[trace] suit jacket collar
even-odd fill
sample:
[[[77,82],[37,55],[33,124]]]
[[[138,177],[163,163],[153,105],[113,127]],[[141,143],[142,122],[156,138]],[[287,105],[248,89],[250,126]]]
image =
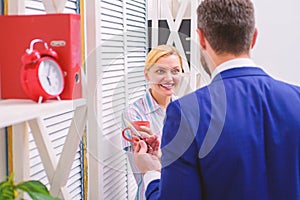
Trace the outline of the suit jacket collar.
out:
[[[213,78],[212,82],[218,81],[224,79],[237,77],[248,76],[268,76],[261,68],[257,67],[249,66],[251,67],[244,66],[243,67],[239,67],[233,68],[223,71],[219,74],[218,74]]]
[[[235,59],[229,60],[223,63],[216,67],[214,71],[212,73],[211,78],[212,80],[215,76],[223,71],[234,68],[247,66],[250,67],[257,67],[253,60],[252,60],[249,58],[237,58]]]

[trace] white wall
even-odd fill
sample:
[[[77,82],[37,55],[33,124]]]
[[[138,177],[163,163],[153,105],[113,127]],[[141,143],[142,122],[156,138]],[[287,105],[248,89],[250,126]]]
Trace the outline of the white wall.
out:
[[[256,63],[263,66],[263,69],[275,78],[294,84],[300,85],[300,49],[299,51],[300,43],[300,11],[299,13],[300,4],[300,0],[287,0],[283,1],[265,0],[253,0],[256,11],[256,23],[259,33],[257,43],[252,53],[254,59]]]

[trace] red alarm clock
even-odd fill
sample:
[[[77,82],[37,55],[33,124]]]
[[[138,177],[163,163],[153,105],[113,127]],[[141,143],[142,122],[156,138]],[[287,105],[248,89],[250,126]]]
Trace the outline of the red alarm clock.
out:
[[[26,50],[21,59],[23,64],[21,70],[21,84],[24,91],[29,98],[35,101],[40,103],[50,99],[56,98],[60,100],[59,96],[62,92],[64,88],[64,74],[60,66],[57,61],[58,56],[56,52],[52,49],[48,47],[47,43],[40,39],[33,39],[30,44],[30,48]],[[42,43],[43,47],[40,51],[33,47],[38,43]]]

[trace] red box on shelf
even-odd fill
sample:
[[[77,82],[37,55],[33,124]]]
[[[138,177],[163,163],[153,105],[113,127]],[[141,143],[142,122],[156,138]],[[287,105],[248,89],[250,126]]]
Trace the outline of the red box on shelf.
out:
[[[40,39],[46,42],[58,55],[57,61],[61,67],[65,74],[65,86],[60,98],[63,99],[76,99],[82,97],[81,70],[81,66],[82,62],[81,57],[81,39],[80,18],[80,14],[46,14],[42,15],[14,15],[0,16],[0,25],[1,29],[0,42],[0,82],[1,99],[29,99],[21,87],[21,65],[22,67],[21,57],[29,47],[30,43],[33,39]]]

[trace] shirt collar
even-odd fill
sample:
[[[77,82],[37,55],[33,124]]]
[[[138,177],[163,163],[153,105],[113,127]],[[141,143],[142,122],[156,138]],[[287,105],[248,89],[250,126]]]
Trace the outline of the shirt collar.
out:
[[[145,100],[146,109],[148,113],[154,112],[159,109],[161,109],[161,108],[156,101],[152,96],[150,92],[150,89],[147,89],[146,92],[144,102]]]
[[[233,68],[248,67],[258,67],[251,59],[247,58],[236,58],[238,59],[233,59],[225,62],[215,68],[216,69],[212,72],[211,79],[212,81],[216,75],[226,70],[233,69]]]
[[[146,107],[147,113],[149,113],[154,112],[158,110],[162,110],[162,109],[156,101],[152,96],[149,88],[148,90],[147,88],[146,93],[144,99],[144,100]],[[178,97],[173,94],[171,97],[171,101],[173,101],[177,99]]]

